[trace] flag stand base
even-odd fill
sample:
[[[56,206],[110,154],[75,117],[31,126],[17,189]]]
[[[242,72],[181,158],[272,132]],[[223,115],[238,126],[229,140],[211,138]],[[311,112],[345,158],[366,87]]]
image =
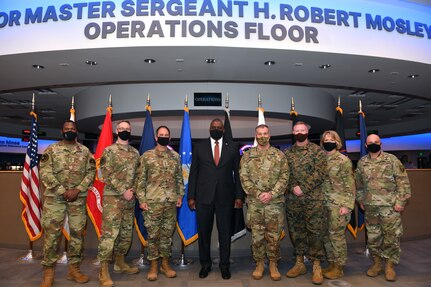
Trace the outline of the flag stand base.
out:
[[[149,267],[150,263],[145,257],[145,254],[143,253],[141,253],[139,258],[134,260],[133,263],[135,265],[139,267],[141,267],[145,268]]]
[[[30,263],[35,262],[35,257],[33,251],[30,249],[26,255],[19,258],[18,260],[24,262],[28,262]]]
[[[68,262],[67,253],[68,252],[64,251],[62,256],[57,260],[57,264],[67,264]]]
[[[177,267],[184,268],[188,267],[193,264],[193,260],[185,258],[185,254],[181,254],[179,258],[172,260],[173,264],[177,266]]]

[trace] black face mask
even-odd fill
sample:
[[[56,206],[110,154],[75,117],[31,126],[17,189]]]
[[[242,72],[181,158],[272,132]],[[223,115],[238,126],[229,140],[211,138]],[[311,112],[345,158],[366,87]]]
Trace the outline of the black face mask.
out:
[[[118,137],[122,140],[126,141],[130,139],[131,133],[128,131],[120,131],[122,132],[118,132]]]
[[[381,147],[381,145],[373,143],[374,144],[371,144],[367,145],[367,150],[372,153],[376,153],[380,151]]]
[[[63,133],[63,138],[68,141],[74,141],[77,137],[77,132],[69,131]]]
[[[337,144],[333,142],[324,142],[323,145],[324,149],[329,152],[333,150],[337,147]]]
[[[169,137],[158,137],[157,142],[159,144],[162,146],[167,146],[169,143]]]
[[[218,140],[222,138],[223,135],[223,131],[218,129],[211,129],[210,131],[210,135],[214,140]]]
[[[308,137],[308,133],[306,134],[299,133],[294,135],[294,139],[298,142],[304,142]]]

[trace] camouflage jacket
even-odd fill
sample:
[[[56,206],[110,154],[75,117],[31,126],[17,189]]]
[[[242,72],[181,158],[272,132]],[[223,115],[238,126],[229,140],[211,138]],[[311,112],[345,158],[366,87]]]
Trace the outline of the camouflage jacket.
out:
[[[346,207],[350,210],[353,210],[355,199],[355,191],[356,189],[351,160],[346,156],[337,151],[333,154],[327,156],[328,176],[325,180],[322,186],[324,192],[326,205],[331,206]]]
[[[281,151],[271,146],[268,150],[260,150],[256,147],[253,147],[242,156],[240,164],[240,171],[239,173],[242,186],[247,196],[247,202],[260,202],[258,198],[262,192],[272,192],[272,203],[283,202],[285,201],[285,194],[289,178],[289,166],[286,158]]]
[[[357,200],[365,205],[380,206],[393,206],[396,204],[404,206],[411,195],[410,185],[408,177],[404,167],[400,161],[392,154],[381,152],[377,158],[373,160],[368,154],[360,159],[356,170],[357,196]]]
[[[175,202],[184,195],[184,190],[182,170],[179,154],[173,150],[160,151],[155,148],[147,151],[141,156],[135,184],[137,197],[140,203],[151,202]]]
[[[40,165],[40,175],[41,181],[45,187],[44,195],[48,197],[55,197],[63,194],[69,189],[76,189],[80,190],[79,197],[86,197],[88,188],[93,184],[95,176],[95,160],[88,148],[79,143],[67,144],[61,141],[48,146],[41,158]]]
[[[105,182],[104,195],[121,195],[128,189],[133,187],[137,169],[139,162],[139,152],[133,147],[129,145],[123,145],[118,143],[114,143],[104,149],[100,162],[101,171],[103,180]]]
[[[288,187],[288,200],[324,200],[323,192],[320,187],[327,176],[327,165],[326,156],[321,148],[316,144],[309,142],[307,145],[303,146],[294,145],[287,149],[285,152],[290,168],[290,179]],[[292,191],[294,186],[299,186],[304,194],[304,196],[300,197],[295,196]]]

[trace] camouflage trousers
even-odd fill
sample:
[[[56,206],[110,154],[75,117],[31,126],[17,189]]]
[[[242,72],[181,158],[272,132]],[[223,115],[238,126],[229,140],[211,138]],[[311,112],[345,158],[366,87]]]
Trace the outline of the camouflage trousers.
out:
[[[104,195],[102,204],[103,206],[101,235],[98,248],[98,261],[111,261],[113,253],[123,255],[127,253],[130,247],[132,240],[132,234],[134,218],[134,208],[135,200],[127,201],[121,196]]]
[[[324,249],[323,238],[327,228],[327,222],[326,209],[324,205],[324,201],[314,200],[287,200],[286,211],[288,228],[291,240],[294,248],[295,256],[303,256],[308,255],[311,260],[322,260],[325,254]]]
[[[264,260],[266,254],[269,260],[278,261],[280,258],[280,239],[284,224],[284,212],[285,208],[283,202],[277,203],[264,204],[259,202],[249,202],[247,213],[247,225],[252,231],[252,247],[253,257],[255,261],[259,261]]]
[[[324,244],[326,253],[326,257],[329,262],[333,262],[338,264],[342,266],[345,266],[347,259],[346,227],[350,221],[351,214],[343,215],[339,214],[340,206],[326,206],[327,211],[328,219],[327,231],[324,237]]]
[[[365,206],[365,220],[368,239],[367,245],[372,255],[388,259],[390,261],[395,264],[399,264],[401,250],[400,245],[400,239],[403,233],[403,229],[401,219],[401,214],[393,209],[393,207],[379,206],[369,206]]]
[[[144,223],[148,233],[148,250],[147,256],[148,260],[155,260],[161,257],[170,257],[172,252],[172,239],[176,223],[177,210],[175,202],[165,202],[161,203],[148,203],[148,211],[143,211]]]
[[[82,255],[84,243],[84,233],[87,215],[86,214],[86,197],[79,197],[73,202],[66,202],[61,195],[55,197],[45,197],[43,208],[42,219],[41,223],[44,231],[43,254],[44,257],[41,264],[46,267],[51,267],[55,265],[59,257],[58,251],[60,239],[65,217],[67,214],[70,231],[70,239],[68,243],[68,250],[67,255],[69,264],[81,263],[82,259]]]

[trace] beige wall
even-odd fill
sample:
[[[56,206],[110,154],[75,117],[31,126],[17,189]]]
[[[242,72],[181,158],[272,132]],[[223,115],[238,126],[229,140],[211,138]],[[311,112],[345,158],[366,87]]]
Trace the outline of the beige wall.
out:
[[[21,220],[21,215],[22,205],[19,198],[19,191],[21,176],[21,172],[0,172],[0,224],[1,228],[0,237],[0,247],[27,249],[29,245],[28,238]],[[431,170],[409,170],[408,172],[412,188],[412,197],[407,206],[403,215],[404,233],[404,239],[410,239],[431,236],[431,187]],[[248,231],[247,235],[233,243],[232,250],[232,255],[241,255],[250,254],[250,234]],[[87,233],[85,246],[87,251],[96,252],[97,248],[97,237],[91,222],[88,221]],[[140,245],[135,232],[131,252],[137,255],[140,250]],[[174,254],[178,254],[181,246],[181,242],[177,233],[174,233]],[[197,242],[186,248],[186,254],[197,256]],[[356,240],[348,234],[348,242],[361,244],[364,239],[363,231]],[[212,242],[214,256],[217,252],[217,233],[213,231],[213,238]],[[34,243],[35,250],[41,250],[42,246],[42,240],[40,239]],[[282,243],[283,248],[292,246],[289,239],[285,238]],[[62,243],[61,251],[64,248]]]

